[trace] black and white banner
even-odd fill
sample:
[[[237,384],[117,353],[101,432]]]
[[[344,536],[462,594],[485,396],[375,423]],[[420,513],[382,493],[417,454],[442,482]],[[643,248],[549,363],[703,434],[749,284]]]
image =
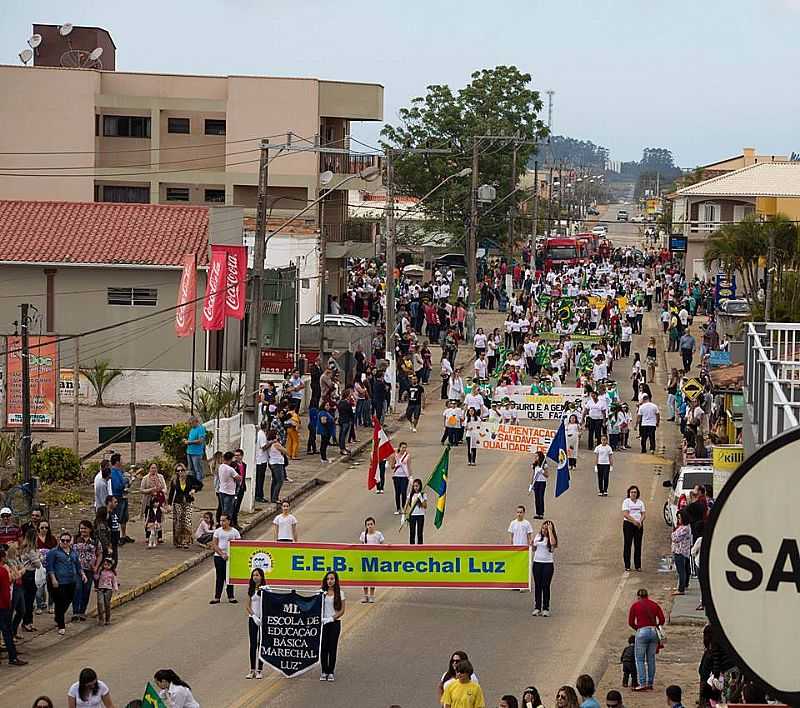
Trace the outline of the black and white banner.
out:
[[[320,660],[320,655],[322,624],[322,593],[311,596],[302,596],[294,591],[285,593],[261,590],[261,616],[260,649],[261,660],[287,677],[292,677],[301,674],[315,666]]]

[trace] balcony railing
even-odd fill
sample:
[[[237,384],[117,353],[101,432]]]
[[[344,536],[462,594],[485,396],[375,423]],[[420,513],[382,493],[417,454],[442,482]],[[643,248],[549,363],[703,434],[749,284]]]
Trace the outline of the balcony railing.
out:
[[[759,446],[788,429],[798,426],[798,410],[800,406],[800,324],[764,323],[747,323],[746,337],[745,392],[756,444]]]
[[[381,159],[378,155],[358,154],[330,153],[320,153],[320,172],[330,171],[336,174],[356,174],[362,170],[374,166],[381,167]]]
[[[360,243],[371,243],[373,240],[372,232],[373,228],[373,224],[348,222],[343,224],[329,224],[324,226],[327,241],[333,243],[350,241]]]

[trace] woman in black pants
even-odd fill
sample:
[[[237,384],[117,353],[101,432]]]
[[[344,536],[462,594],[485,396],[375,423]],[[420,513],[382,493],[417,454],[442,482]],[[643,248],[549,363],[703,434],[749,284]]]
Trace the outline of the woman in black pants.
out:
[[[251,573],[248,588],[248,598],[247,602],[248,622],[250,669],[245,679],[262,679],[262,663],[260,659],[258,642],[259,636],[259,630],[262,621],[261,612],[261,600],[260,589],[266,586],[265,574],[261,568],[255,568]]]
[[[543,519],[544,515],[544,508],[546,485],[547,479],[549,476],[545,454],[541,451],[537,451],[534,460],[531,465],[531,482],[529,491],[533,493],[535,502],[535,513],[534,518],[539,519]]]
[[[645,518],[645,504],[640,498],[640,492],[637,486],[633,485],[627,489],[627,496],[622,505],[624,546],[623,553],[623,558],[626,572],[630,570],[631,548],[633,544],[634,566],[636,571],[641,571],[641,554],[643,534],[643,525]]]
[[[410,535],[409,544],[423,544],[423,533],[425,517],[425,511],[427,508],[427,498],[424,493],[422,480],[416,478],[412,483],[408,507],[408,516]]]
[[[398,516],[406,506],[408,485],[411,474],[410,463],[410,455],[408,451],[407,443],[401,442],[391,459],[392,469],[392,479],[394,487],[396,511],[393,513]]]
[[[557,535],[553,522],[548,520],[543,522],[539,532],[534,538],[532,543],[534,550],[533,566],[534,592],[534,606],[532,616],[550,616],[550,587],[554,572],[554,558],[553,553],[558,545]]]
[[[321,666],[320,681],[334,681],[334,674],[336,662],[338,644],[341,628],[341,618],[345,611],[345,596],[341,589],[338,574],[331,570],[323,578],[321,588],[323,595],[322,631],[320,652]]]

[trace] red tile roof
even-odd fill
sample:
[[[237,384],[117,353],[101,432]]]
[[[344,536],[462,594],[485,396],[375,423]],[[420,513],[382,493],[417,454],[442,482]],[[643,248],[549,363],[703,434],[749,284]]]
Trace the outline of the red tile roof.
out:
[[[167,266],[180,266],[183,255],[197,253],[199,265],[207,264],[209,209],[203,206],[181,206],[167,205],[0,200],[0,262],[121,264]]]

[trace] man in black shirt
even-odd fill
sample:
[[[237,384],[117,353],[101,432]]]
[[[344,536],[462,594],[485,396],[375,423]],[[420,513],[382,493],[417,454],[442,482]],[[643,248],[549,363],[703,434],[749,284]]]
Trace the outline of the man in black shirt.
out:
[[[412,374],[410,377],[410,386],[408,390],[408,403],[405,416],[409,421],[413,432],[416,432],[419,419],[424,402],[424,398],[425,394],[423,386],[419,382],[417,376]]]

